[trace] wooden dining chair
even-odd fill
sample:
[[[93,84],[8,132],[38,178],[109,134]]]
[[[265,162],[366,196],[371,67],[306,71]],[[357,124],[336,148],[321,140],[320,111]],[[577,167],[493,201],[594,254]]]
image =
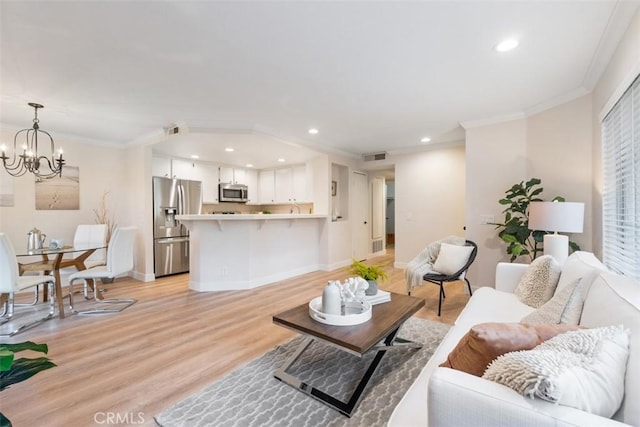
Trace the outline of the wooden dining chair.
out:
[[[86,281],[90,279],[114,278],[117,276],[130,272],[134,266],[134,252],[135,236],[137,231],[137,227],[123,227],[115,230],[112,236],[107,250],[106,265],[99,265],[72,274],[69,278],[69,302],[71,312],[77,314],[96,314],[120,312],[137,301],[134,299],[101,299],[98,292],[94,292],[94,299],[99,305],[104,304],[122,304],[119,308],[94,308],[77,312],[74,308],[73,297],[73,288],[74,282],[83,281],[86,285]]]
[[[47,285],[51,295],[53,295],[54,289],[55,278],[49,275],[41,276],[20,276],[18,273],[18,263],[15,251],[9,239],[4,233],[0,233],[0,294],[4,294],[8,296],[2,299],[3,303],[3,312],[0,318],[0,324],[6,323],[12,320],[14,316],[14,309],[16,304],[14,302],[15,294],[24,290],[42,285]],[[55,312],[55,303],[54,298],[49,298],[49,313],[44,317],[18,326],[7,333],[0,333],[0,336],[5,337],[12,336],[36,326],[53,317]]]

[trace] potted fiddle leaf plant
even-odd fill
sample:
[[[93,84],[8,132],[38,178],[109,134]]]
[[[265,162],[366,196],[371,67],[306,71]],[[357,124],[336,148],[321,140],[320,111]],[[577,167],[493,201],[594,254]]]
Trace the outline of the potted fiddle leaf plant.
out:
[[[14,359],[15,353],[27,350],[48,354],[48,346],[45,344],[37,344],[30,341],[12,344],[0,343],[0,392],[12,385],[26,380],[39,372],[57,366],[46,357],[28,358],[22,358]],[[0,427],[12,427],[10,420],[4,414],[0,412]]]
[[[361,277],[369,283],[369,287],[366,291],[366,295],[376,295],[378,288],[377,280],[386,280],[388,276],[384,269],[385,264],[378,264],[368,265],[361,261],[353,259],[351,266],[348,266],[347,273]]]
[[[531,262],[543,251],[543,241],[546,231],[536,230],[530,230],[528,226],[529,218],[529,206],[531,202],[543,201],[541,194],[543,190],[540,179],[532,178],[526,182],[521,181],[505,191],[505,196],[499,200],[499,204],[505,206],[503,211],[504,219],[502,223],[491,223],[499,230],[498,237],[508,244],[506,251],[511,257],[509,261],[514,262],[519,256],[527,256]],[[579,246],[574,242],[569,242],[570,251],[580,250]],[[552,201],[565,202],[564,198],[560,196],[555,196]]]

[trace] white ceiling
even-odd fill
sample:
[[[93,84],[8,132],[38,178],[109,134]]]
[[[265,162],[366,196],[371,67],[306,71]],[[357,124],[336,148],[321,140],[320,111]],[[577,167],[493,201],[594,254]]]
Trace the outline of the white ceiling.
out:
[[[178,122],[192,130],[193,144],[226,144],[225,135],[241,140],[266,138],[264,145],[286,141],[322,150],[355,154],[423,149],[420,139],[429,135],[434,143],[463,139],[460,124],[528,114],[591,91],[640,3],[636,1],[356,1],[250,1],[236,2],[204,1],[1,1],[0,6],[0,122],[5,129],[30,126],[33,111],[26,102],[38,102],[46,106],[39,114],[42,128],[56,135],[72,136],[84,141],[123,145],[164,140],[163,128]],[[508,35],[520,38],[518,49],[501,55],[491,48]],[[306,133],[311,126],[319,129],[317,136]]]

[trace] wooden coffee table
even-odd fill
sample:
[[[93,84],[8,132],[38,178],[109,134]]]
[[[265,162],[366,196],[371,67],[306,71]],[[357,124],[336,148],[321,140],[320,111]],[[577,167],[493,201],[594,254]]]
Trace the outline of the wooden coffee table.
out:
[[[296,307],[273,316],[273,323],[288,328],[306,337],[296,351],[274,375],[278,379],[288,384],[350,417],[361,400],[364,391],[386,352],[391,349],[407,347],[419,349],[423,345],[396,337],[401,325],[424,305],[424,299],[392,293],[391,301],[373,306],[371,319],[363,324],[351,326],[335,326],[319,323],[310,317],[308,303]],[[296,361],[315,339],[336,347],[346,352],[362,357],[365,353],[375,350],[376,354],[348,401],[344,402],[317,389],[286,372]]]

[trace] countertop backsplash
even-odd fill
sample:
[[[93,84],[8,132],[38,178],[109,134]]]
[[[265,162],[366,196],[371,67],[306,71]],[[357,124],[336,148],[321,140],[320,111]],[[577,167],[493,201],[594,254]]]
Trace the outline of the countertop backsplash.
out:
[[[296,206],[300,208],[300,213],[305,214],[314,213],[313,208],[313,203],[288,204],[276,204],[250,205],[239,203],[220,203],[218,204],[203,204],[202,209],[202,214],[223,213],[245,214],[270,213],[286,214],[291,213],[298,213]]]

